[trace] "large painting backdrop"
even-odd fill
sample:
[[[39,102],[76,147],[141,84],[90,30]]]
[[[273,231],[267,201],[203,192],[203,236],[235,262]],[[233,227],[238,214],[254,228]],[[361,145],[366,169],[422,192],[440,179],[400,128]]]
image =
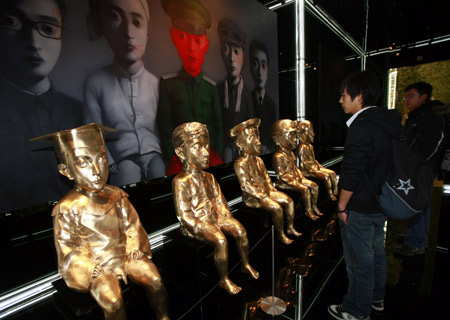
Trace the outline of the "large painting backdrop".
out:
[[[206,123],[210,132],[212,153],[211,164],[233,161],[237,154],[226,134],[227,128],[250,117],[262,118],[261,135],[263,153],[271,152],[270,126],[278,117],[278,76],[276,15],[255,1],[221,0],[164,1],[164,8],[161,0],[101,0],[97,1],[77,0],[6,0],[1,3],[0,41],[10,44],[0,51],[0,140],[2,151],[0,157],[0,213],[60,199],[71,186],[70,182],[57,172],[58,161],[51,147],[37,142],[28,142],[31,138],[94,121],[115,128],[118,132],[106,137],[110,164],[110,182],[118,186],[175,173],[181,168],[173,154],[170,140],[171,130],[181,122],[196,121]],[[201,65],[201,74],[185,70],[192,58],[184,57],[182,46],[174,37],[174,30],[194,41],[203,32],[208,44]],[[124,28],[128,28],[128,41],[123,46]],[[129,63],[135,57],[139,63]]]

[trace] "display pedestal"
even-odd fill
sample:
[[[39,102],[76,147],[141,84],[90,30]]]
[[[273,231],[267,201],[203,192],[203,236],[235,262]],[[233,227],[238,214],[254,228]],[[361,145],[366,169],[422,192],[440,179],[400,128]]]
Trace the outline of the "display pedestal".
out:
[[[269,296],[260,301],[260,305],[261,309],[266,313],[272,315],[279,315],[283,314],[286,310],[287,306],[285,302],[281,299],[273,296]]]

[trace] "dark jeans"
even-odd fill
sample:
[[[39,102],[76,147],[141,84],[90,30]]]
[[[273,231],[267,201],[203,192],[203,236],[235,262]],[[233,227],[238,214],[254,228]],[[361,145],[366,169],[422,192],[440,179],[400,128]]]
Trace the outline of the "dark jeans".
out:
[[[349,284],[347,293],[344,297],[343,307],[345,311],[356,317],[370,317],[372,302],[384,299],[386,276],[386,256],[384,246],[386,216],[382,213],[370,214],[364,214],[349,210],[346,225],[339,219],[345,261]]]
[[[410,218],[406,222],[407,226],[407,230],[405,236],[404,244],[408,245],[411,247],[421,249],[425,247],[428,236],[428,231],[430,223],[430,203],[428,203],[427,207],[421,212]]]

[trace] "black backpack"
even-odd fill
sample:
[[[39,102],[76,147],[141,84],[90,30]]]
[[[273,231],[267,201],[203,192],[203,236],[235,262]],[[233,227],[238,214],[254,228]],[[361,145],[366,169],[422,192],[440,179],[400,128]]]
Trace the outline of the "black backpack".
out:
[[[445,125],[444,138],[443,144],[445,149],[443,160],[441,164],[441,169],[443,170],[450,171],[450,107],[449,103],[434,109],[438,110],[434,112],[437,114],[441,114],[443,116]]]
[[[381,193],[376,195],[381,209],[385,215],[398,220],[407,219],[424,210],[429,202],[436,174],[432,167],[418,154],[414,151],[405,143],[401,137],[392,136],[386,129],[374,120],[369,120],[380,128],[390,142],[390,153],[391,157],[390,164],[381,188]]]

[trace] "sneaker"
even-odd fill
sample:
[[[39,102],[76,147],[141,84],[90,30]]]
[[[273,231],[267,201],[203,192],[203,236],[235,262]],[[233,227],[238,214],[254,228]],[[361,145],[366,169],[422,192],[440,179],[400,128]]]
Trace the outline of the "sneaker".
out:
[[[399,248],[398,246],[394,251],[394,254],[402,256],[413,257],[411,256],[425,254],[425,249],[423,248],[415,248],[410,246],[406,244],[402,244]]]
[[[344,311],[342,305],[331,305],[329,306],[328,307],[328,311],[331,316],[336,319],[341,320],[370,320],[370,316],[368,317],[362,318],[356,317]]]
[[[384,311],[384,300],[379,300],[381,301],[373,301],[372,305],[372,309],[376,311],[380,312]]]

